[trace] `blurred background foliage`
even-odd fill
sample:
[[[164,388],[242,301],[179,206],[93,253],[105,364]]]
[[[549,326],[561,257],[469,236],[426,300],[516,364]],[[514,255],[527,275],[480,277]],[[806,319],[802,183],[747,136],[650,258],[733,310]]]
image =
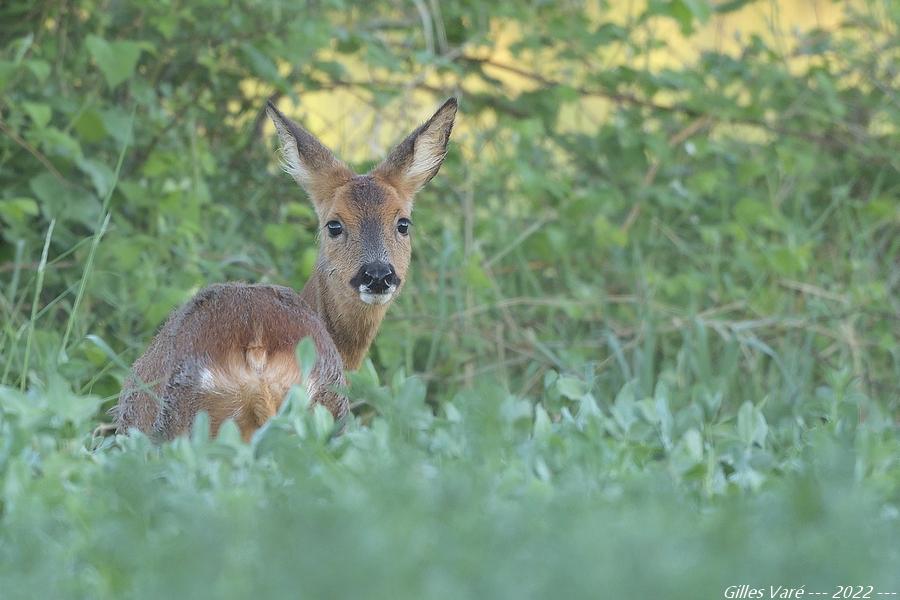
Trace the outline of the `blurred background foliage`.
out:
[[[900,584],[884,565],[898,564],[900,369],[900,199],[899,5],[891,0],[790,2],[733,0],[406,2],[161,0],[154,2],[9,0],[0,6],[0,514],[0,571],[25,587],[93,597],[155,590],[151,572],[134,589],[128,576],[146,564],[172,574],[171,590],[197,591],[192,572],[284,553],[268,573],[226,580],[217,596],[242,596],[242,584],[284,591],[296,569],[320,596],[341,578],[374,596],[396,597],[371,581],[379,572],[426,596],[520,597],[556,589],[587,595],[603,579],[613,590],[718,597],[729,573],[749,578],[806,573],[795,583],[835,582],[843,572]],[[358,418],[342,438],[330,439],[326,417],[287,407],[279,422],[247,448],[234,440],[184,440],[156,450],[143,441],[90,436],[115,398],[124,375],[169,311],[208,283],[235,279],[303,286],[315,260],[315,216],[303,194],[278,168],[262,106],[271,97],[359,170],[364,170],[449,95],[460,96],[461,110],[446,165],[417,201],[412,280],[393,307],[353,388]],[[818,548],[829,535],[843,536],[842,570],[817,568],[829,554]],[[332,573],[311,558],[302,537],[351,563]],[[243,555],[219,556],[250,533],[259,534]],[[594,561],[625,560],[626,569],[595,569]],[[190,544],[177,535],[191,521],[199,528]],[[787,529],[767,537],[758,530],[766,521]],[[121,554],[113,539],[147,546]],[[403,557],[394,565],[374,559],[379,552]],[[706,521],[684,520],[700,506]],[[262,518],[250,506],[261,501],[269,512]],[[50,578],[50,559],[65,566]]]

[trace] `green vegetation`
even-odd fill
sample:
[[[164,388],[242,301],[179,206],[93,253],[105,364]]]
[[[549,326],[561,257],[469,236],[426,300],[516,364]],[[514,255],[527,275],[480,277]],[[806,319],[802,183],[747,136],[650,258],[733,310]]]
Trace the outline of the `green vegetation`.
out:
[[[0,5],[0,598],[334,597],[387,598],[722,598],[728,585],[791,586],[832,594],[842,584],[900,593],[900,85],[900,4],[886,0],[841,4],[839,25],[775,36],[744,35],[736,52],[707,50],[679,65],[657,58],[674,54],[676,37],[692,48],[704,22],[773,9],[777,2],[652,0],[619,20],[608,16],[605,3],[511,1],[376,3],[195,0],[38,2],[11,0]],[[339,437],[326,411],[306,411],[302,390],[293,390],[280,415],[248,445],[228,425],[211,441],[200,421],[192,437],[155,447],[146,437],[100,434],[124,376],[167,313],[208,282],[240,279],[302,286],[314,261],[315,216],[291,178],[278,173],[260,111],[270,94],[298,103],[293,115],[306,115],[307,98],[371,107],[401,133],[454,92],[461,96],[460,125],[442,172],[417,200],[412,280],[389,314],[365,367],[351,376],[355,416]],[[353,134],[310,125],[329,142]]]

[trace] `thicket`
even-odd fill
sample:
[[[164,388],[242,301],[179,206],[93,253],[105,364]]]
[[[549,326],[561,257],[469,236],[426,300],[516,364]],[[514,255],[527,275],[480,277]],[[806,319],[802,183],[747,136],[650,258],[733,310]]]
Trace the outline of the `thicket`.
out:
[[[721,597],[726,585],[805,585],[808,593],[853,584],[900,592],[900,268],[899,5],[888,0],[846,3],[840,26],[741,39],[739,52],[706,50],[681,65],[656,63],[673,41],[655,34],[674,22],[690,43],[701,24],[733,11],[776,9],[780,2],[652,0],[622,21],[608,18],[606,3],[510,1],[378,3],[197,0],[37,2],[11,0],[0,12],[0,597],[358,596],[363,597]],[[351,378],[356,418],[336,437],[327,413],[306,411],[301,392],[249,446],[230,427],[210,441],[199,426],[193,437],[157,447],[141,436],[95,436],[128,369],[169,311],[206,283],[238,279],[302,286],[315,258],[315,217],[301,191],[278,170],[261,111],[268,97],[294,101],[299,118],[309,94],[329,91],[373,110],[371,124],[401,134],[451,93],[461,96],[460,125],[441,173],[417,200],[412,280],[390,312],[364,369]],[[363,170],[380,157],[371,154],[353,165]]]

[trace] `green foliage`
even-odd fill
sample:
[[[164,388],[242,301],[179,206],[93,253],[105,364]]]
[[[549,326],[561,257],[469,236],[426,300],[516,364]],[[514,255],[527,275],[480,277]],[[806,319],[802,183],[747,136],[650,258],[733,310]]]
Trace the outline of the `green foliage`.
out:
[[[426,387],[420,379],[397,376],[389,387],[380,387],[369,366],[353,378],[353,396],[379,412],[367,425],[353,419],[339,437],[327,410],[307,411],[305,393],[295,388],[277,416],[246,445],[231,422],[210,442],[203,417],[191,437],[158,447],[141,435],[93,438],[82,433],[99,399],[77,396],[60,381],[28,395],[1,387],[4,479],[0,581],[7,597],[244,597],[248,595],[320,597],[595,597],[598,589],[617,597],[715,598],[736,582],[792,582],[818,592],[851,581],[896,590],[900,526],[897,514],[899,441],[891,419],[873,410],[865,422],[857,422],[857,411],[875,405],[851,385],[833,415],[800,432],[791,418],[767,424],[759,405],[743,404],[736,417],[716,414],[694,399],[696,387],[672,385],[677,374],[665,374],[650,397],[639,396],[632,381],[608,404],[587,379],[546,377],[537,405],[489,382],[450,398],[435,413],[424,405]]]
[[[852,583],[900,592],[900,441],[900,280],[898,4],[886,1],[844,3],[840,26],[797,31],[788,38],[744,35],[736,51],[706,50],[680,64],[659,57],[679,54],[675,40],[655,33],[672,25],[692,49],[704,24],[768,2],[650,1],[615,20],[613,3],[481,2],[346,3],[328,2],[11,2],[0,5],[0,597],[358,596],[419,597],[720,597],[726,585],[805,584],[809,593]],[[191,438],[156,447],[143,436],[95,437],[130,365],[170,310],[208,282],[239,279],[303,286],[315,259],[315,215],[291,180],[277,172],[260,113],[267,97],[290,97],[304,110],[311,95],[329,91],[395,119],[397,136],[451,92],[461,96],[461,113],[446,166],[417,201],[413,278],[389,314],[365,367],[350,377],[355,414],[340,436],[326,410],[307,411],[304,391],[293,389],[279,414],[247,445],[231,424],[210,441],[202,416]],[[297,348],[302,364],[311,365],[309,344]]]

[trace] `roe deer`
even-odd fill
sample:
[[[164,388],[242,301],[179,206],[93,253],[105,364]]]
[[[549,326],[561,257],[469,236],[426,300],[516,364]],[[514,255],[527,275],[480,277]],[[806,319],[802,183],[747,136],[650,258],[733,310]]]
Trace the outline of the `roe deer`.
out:
[[[427,121],[390,152],[386,159],[367,175],[356,175],[304,128],[285,117],[270,101],[266,109],[280,138],[283,168],[305,189],[315,208],[320,225],[319,252],[314,272],[301,292],[275,285],[230,283],[208,286],[170,316],[143,355],[135,363],[114,411],[119,431],[134,427],[157,439],[169,439],[189,431],[198,411],[207,411],[213,435],[225,419],[234,418],[245,440],[277,411],[289,387],[297,382],[305,386],[313,402],[324,405],[338,420],[348,412],[348,402],[335,388],[345,384],[344,369],[358,369],[390,304],[402,287],[410,259],[410,217],[415,193],[437,173],[444,159],[457,108],[457,101],[451,97]],[[318,357],[308,381],[303,381],[293,352],[298,342],[307,335],[313,339]]]

